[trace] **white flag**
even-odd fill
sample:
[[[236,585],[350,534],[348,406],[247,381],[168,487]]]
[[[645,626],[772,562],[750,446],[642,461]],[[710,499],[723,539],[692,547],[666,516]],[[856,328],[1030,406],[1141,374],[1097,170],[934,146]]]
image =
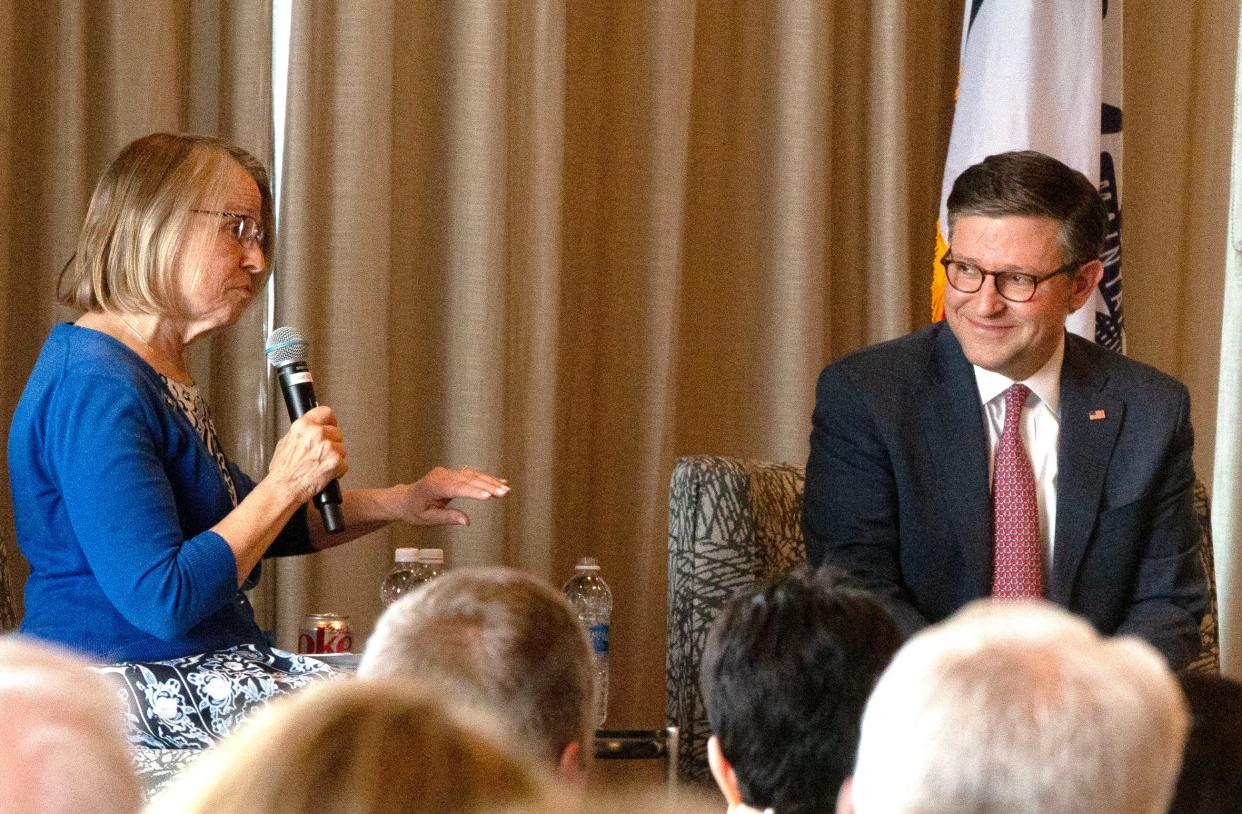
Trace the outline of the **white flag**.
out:
[[[933,319],[943,318],[943,271],[938,262],[946,249],[947,197],[959,173],[991,154],[1031,148],[1056,158],[1085,175],[1099,188],[1109,210],[1109,231],[1103,255],[1105,274],[1091,301],[1067,320],[1069,330],[1120,351],[1124,343],[1121,301],[1120,185],[1121,117],[1121,1],[1087,2],[1080,0],[965,0],[958,94],[942,184],[933,285]]]

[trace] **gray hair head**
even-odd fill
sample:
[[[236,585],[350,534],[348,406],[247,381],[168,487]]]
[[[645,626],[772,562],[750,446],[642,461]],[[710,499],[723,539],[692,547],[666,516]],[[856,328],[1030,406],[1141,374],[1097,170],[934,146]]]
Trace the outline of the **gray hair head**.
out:
[[[1163,814],[1170,799],[1188,726],[1184,700],[1164,659],[1149,644],[1130,637],[1104,639],[1086,622],[1046,603],[999,604],[985,599],[911,638],[882,676],[864,711],[858,756],[850,792],[856,814],[1072,814],[1089,811]]]
[[[451,570],[394,603],[384,612],[366,646],[358,671],[361,678],[406,677],[436,688],[446,697],[499,717],[513,737],[546,758],[547,765],[556,765],[570,742],[579,743],[579,759],[584,762],[591,749],[592,662],[585,632],[561,594],[538,578],[510,568],[476,567]]]

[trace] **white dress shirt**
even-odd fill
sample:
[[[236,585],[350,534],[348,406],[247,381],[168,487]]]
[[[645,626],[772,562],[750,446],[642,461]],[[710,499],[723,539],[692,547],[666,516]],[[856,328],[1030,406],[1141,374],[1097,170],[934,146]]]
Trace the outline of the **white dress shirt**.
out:
[[[1060,376],[1064,354],[1064,336],[1049,360],[1034,374],[1021,382],[1031,390],[1023,408],[1019,431],[1032,466],[1036,483],[1041,545],[1045,574],[1051,574],[1056,515],[1057,448],[1059,433],[1059,394]],[[1000,374],[975,366],[974,371],[982,404],[988,436],[989,482],[993,479],[996,447],[1004,426],[1005,410],[1004,392],[1016,382]]]

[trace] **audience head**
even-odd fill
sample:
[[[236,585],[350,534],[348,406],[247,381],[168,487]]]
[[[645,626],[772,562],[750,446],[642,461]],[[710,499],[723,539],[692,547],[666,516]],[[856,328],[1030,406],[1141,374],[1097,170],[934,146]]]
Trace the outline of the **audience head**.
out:
[[[205,814],[236,814],[277,811],[292,814],[468,814],[537,801],[546,791],[542,773],[517,757],[491,723],[410,682],[345,679],[323,683],[276,702],[192,766],[171,787],[153,801],[153,810]]]
[[[709,761],[715,778],[731,807],[741,803],[756,809],[774,808],[782,814],[807,814],[833,811],[839,787],[853,766],[862,709],[877,679],[901,643],[901,634],[888,613],[867,593],[846,583],[838,572],[802,567],[726,604],[709,634],[700,673],[705,709],[714,735],[709,742]]]
[[[1182,688],[1189,706],[1192,720],[1181,772],[1169,814],[1242,814],[1242,683],[1218,675],[1188,674],[1181,678]]]
[[[226,198],[239,166],[255,183],[260,194],[259,221],[265,232],[257,245],[270,262],[273,244],[273,203],[267,172],[259,161],[243,149],[213,137],[183,134],[153,133],[129,143],[105,171],[92,194],[75,253],[62,272],[57,291],[62,304],[84,311],[183,315],[189,305],[181,300],[187,283],[178,277],[189,274],[190,286],[205,274],[220,223],[206,216],[227,210]],[[261,284],[261,274],[252,286]]]
[[[13,635],[0,638],[0,758],[0,809],[38,814],[57,812],[79,814],[133,812],[142,807],[142,794],[124,732],[123,710],[117,690],[105,677],[91,670],[86,662],[67,652]]]
[[[698,788],[682,788],[674,791],[667,788],[640,784],[631,786],[609,786],[589,789],[584,793],[558,794],[549,800],[541,800],[535,805],[525,804],[495,810],[494,814],[635,814],[719,814],[719,801],[702,794]]]
[[[1078,814],[1086,812],[1163,813],[1171,796],[1189,720],[1180,690],[1162,657],[1150,645],[1133,638],[1102,639],[1088,623],[1045,603],[996,603],[985,600],[969,605],[953,617],[916,635],[902,648],[880,680],[865,710],[854,778],[842,788],[839,811],[882,814]]]
[[[366,646],[358,673],[363,678],[396,677],[413,678],[437,692],[502,719],[515,739],[569,778],[582,776],[591,747],[592,660],[584,630],[560,593],[536,578],[511,568],[455,568],[394,603],[384,612]]]
[[[992,155],[966,169],[954,182],[947,203],[950,240],[957,219],[968,216],[1000,217],[1021,216],[1050,218],[1059,224],[1059,243],[1064,263],[1084,264],[1099,259],[1107,232],[1107,211],[1097,190],[1085,176],[1056,159],[1039,152],[1028,150]]]

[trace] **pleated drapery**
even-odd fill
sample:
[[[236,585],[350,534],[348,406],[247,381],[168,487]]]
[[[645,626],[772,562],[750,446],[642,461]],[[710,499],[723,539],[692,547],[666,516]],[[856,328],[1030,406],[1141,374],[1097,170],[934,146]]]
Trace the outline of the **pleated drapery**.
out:
[[[1213,507],[1213,531],[1217,546],[1217,571],[1222,632],[1221,649],[1222,671],[1242,679],[1242,68],[1234,78],[1235,85],[1229,217],[1229,239],[1224,251],[1226,271],[1222,289],[1222,308],[1220,358],[1220,379],[1218,389],[1217,449],[1215,457]]]
[[[667,483],[676,455],[703,452],[800,462],[805,459],[815,376],[828,359],[926,323],[934,219],[952,110],[962,1],[584,2],[443,2],[294,3],[281,221],[275,279],[276,323],[295,325],[309,338],[318,396],[336,410],[349,444],[349,487],[412,479],[436,464],[475,466],[509,476],[514,492],[502,501],[467,506],[473,526],[441,531],[398,529],[322,555],[280,562],[255,603],[287,647],[304,612],[343,611],[364,637],[379,610],[378,586],[396,545],[443,546],[451,566],[504,562],[561,583],[580,555],[597,556],[615,593],[611,724],[653,726],[662,719]],[[0,417],[5,422],[52,320],[52,281],[71,249],[93,181],[123,142],[154,129],[191,129],[232,137],[270,162],[270,9],[266,3],[113,2],[52,4],[39,16],[0,6],[1,113],[0,222],[0,318],[7,356]],[[1234,50],[1237,0],[1210,0],[1201,11],[1133,0],[1126,2],[1126,303],[1131,354],[1186,380],[1194,397],[1200,475],[1211,472],[1223,265]],[[264,472],[267,404],[260,306],[200,351],[196,366],[232,455],[253,475]]]
[[[272,156],[271,59],[271,4],[262,0],[97,0],[87,3],[68,0],[30,5],[0,3],[0,299],[0,339],[5,371],[0,386],[0,420],[5,438],[14,407],[44,339],[54,322],[77,316],[55,305],[56,277],[73,252],[88,200],[100,175],[121,147],[135,138],[156,131],[209,133],[235,141],[270,165]],[[192,358],[195,377],[212,404],[225,446],[249,472],[263,472],[267,455],[264,430],[254,419],[257,401],[265,398],[261,309],[254,309],[229,331],[197,345]],[[9,558],[7,578],[19,595],[27,569],[14,545],[7,466],[0,468],[1,535]]]
[[[910,11],[904,4],[476,3],[432,16],[416,4],[295,5],[278,318],[308,332],[321,399],[337,408],[350,445],[352,483],[414,478],[434,464],[479,466],[511,477],[515,492],[501,503],[469,506],[473,527],[444,531],[392,530],[389,543],[445,547],[451,565],[504,562],[561,582],[581,554],[597,556],[615,593],[613,721],[655,724],[662,709],[667,483],[675,455],[698,450],[796,461],[805,457],[814,378],[829,356],[909,329],[927,313],[924,250],[931,231],[956,63],[956,1]],[[376,587],[388,565],[390,547],[374,544],[280,565],[278,631],[287,639],[305,609],[346,611],[365,629],[380,609]]]

